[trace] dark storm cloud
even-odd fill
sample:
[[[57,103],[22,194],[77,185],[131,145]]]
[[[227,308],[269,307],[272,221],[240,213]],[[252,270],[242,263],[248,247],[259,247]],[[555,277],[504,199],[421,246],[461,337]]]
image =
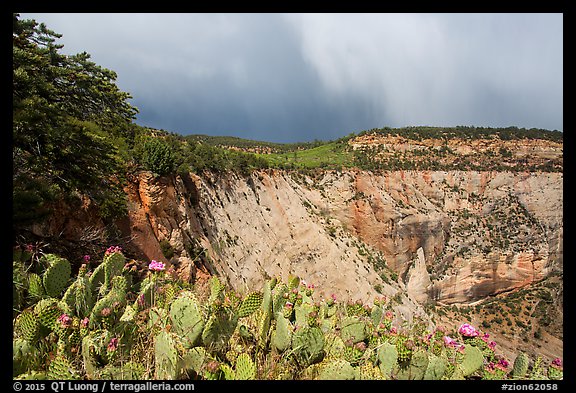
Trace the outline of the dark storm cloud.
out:
[[[22,18],[33,18],[59,33],[66,53],[89,52],[96,63],[117,72],[119,87],[133,95],[133,104],[139,108],[138,123],[182,133],[202,133],[278,141],[331,139],[372,127],[414,125],[457,125],[541,127],[562,130],[562,14],[447,14],[61,14],[23,14]]]

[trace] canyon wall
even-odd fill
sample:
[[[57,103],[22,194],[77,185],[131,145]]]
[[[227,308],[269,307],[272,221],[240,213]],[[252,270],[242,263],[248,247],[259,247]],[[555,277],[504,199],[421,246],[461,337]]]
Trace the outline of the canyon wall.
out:
[[[244,291],[259,287],[266,277],[295,274],[312,283],[326,296],[333,293],[342,298],[368,300],[381,294],[393,297],[409,288],[414,301],[424,303],[433,300],[441,304],[472,303],[488,296],[522,287],[546,277],[550,272],[562,270],[563,206],[563,177],[561,173],[402,171],[376,173],[359,171],[322,171],[314,175],[304,175],[293,172],[267,170],[244,177],[234,174],[157,178],[146,172],[141,172],[128,189],[131,200],[128,230],[134,246],[150,259],[164,259],[157,242],[168,241],[175,252],[172,261],[183,274],[191,277],[200,273],[220,273],[237,290]]]

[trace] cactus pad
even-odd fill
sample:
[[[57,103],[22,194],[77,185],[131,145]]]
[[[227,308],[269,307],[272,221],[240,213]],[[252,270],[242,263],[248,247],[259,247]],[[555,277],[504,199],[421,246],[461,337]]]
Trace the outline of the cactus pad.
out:
[[[40,258],[49,262],[49,266],[43,276],[43,285],[47,295],[54,298],[59,297],[61,293],[67,286],[71,273],[71,265],[66,259],[58,257],[52,254],[48,254]]]
[[[235,371],[235,379],[242,380],[251,380],[255,379],[256,375],[256,366],[253,361],[248,354],[242,353],[236,358]]]
[[[520,379],[524,378],[528,370],[528,365],[529,361],[528,357],[524,352],[520,352],[517,356],[514,362],[512,372],[512,378],[516,379]]]
[[[299,363],[309,365],[321,361],[324,355],[324,349],[325,338],[320,328],[316,327],[302,327],[293,334],[292,343],[292,348]]]
[[[365,322],[356,317],[347,317],[342,320],[341,326],[341,332],[342,340],[345,342],[351,339],[353,343],[357,343],[366,339],[367,337],[367,327]]]
[[[237,317],[240,318],[246,317],[250,315],[260,308],[263,298],[262,293],[258,292],[252,292],[245,297],[240,306],[237,312]]]
[[[191,347],[197,344],[204,328],[204,321],[201,309],[194,296],[191,292],[186,291],[181,293],[178,298],[174,300],[170,308],[170,318],[175,332],[185,339],[187,346]]]
[[[321,369],[317,379],[322,380],[351,380],[355,379],[355,371],[353,367],[346,361],[341,359],[335,359],[325,364]]]
[[[175,342],[170,333],[165,331],[162,331],[156,336],[154,341],[155,357],[155,377],[158,379],[162,379],[171,380],[176,379],[178,371],[178,354],[176,349]]]

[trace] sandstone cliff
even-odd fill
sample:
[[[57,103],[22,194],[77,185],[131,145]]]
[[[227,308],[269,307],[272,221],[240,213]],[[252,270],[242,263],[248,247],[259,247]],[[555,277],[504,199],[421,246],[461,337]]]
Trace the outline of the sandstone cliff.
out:
[[[198,266],[209,266],[199,261],[193,250],[206,250],[205,261],[212,261],[208,268],[223,275],[238,290],[259,286],[266,276],[297,274],[321,288],[347,298],[368,300],[378,294],[375,288],[388,295],[396,293],[385,281],[396,273],[401,285],[410,283],[411,289],[428,297],[417,296],[419,302],[463,303],[476,301],[487,296],[525,286],[546,277],[551,271],[562,269],[562,173],[539,174],[496,172],[387,172],[380,174],[369,172],[321,172],[315,177],[280,171],[261,171],[246,178],[232,174],[220,177],[190,175],[185,179],[157,179],[145,171],[133,182],[130,192],[134,203],[130,213],[130,229],[134,243],[148,258],[163,259],[157,241],[168,240],[176,252],[173,262],[193,277]]]

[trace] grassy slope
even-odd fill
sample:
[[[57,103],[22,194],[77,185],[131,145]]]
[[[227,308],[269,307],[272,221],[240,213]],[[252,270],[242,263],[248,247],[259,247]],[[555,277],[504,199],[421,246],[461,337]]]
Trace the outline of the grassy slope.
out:
[[[345,144],[338,142],[330,142],[314,148],[303,150],[298,150],[286,153],[279,154],[259,155],[268,161],[272,166],[287,165],[292,165],[299,168],[317,168],[349,167],[353,165],[353,155],[345,149]]]

